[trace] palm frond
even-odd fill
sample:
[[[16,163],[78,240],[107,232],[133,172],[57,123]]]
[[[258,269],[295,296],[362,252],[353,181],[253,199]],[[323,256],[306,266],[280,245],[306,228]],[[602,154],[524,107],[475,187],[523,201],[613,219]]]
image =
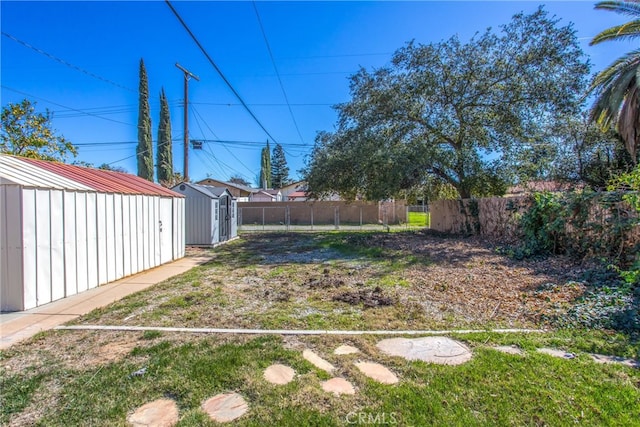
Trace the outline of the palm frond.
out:
[[[588,94],[597,94],[603,91],[607,87],[611,85],[614,80],[619,79],[622,75],[627,74],[630,70],[634,73],[640,68],[640,49],[636,50],[628,53],[615,61],[608,67],[598,74],[593,81],[587,91]]]
[[[635,20],[630,22],[609,28],[596,35],[589,44],[594,45],[604,41],[632,39],[640,37],[640,20]]]
[[[621,109],[627,100],[630,92],[637,84],[639,80],[638,76],[640,72],[640,57],[636,57],[635,60],[625,60],[625,58],[621,58],[609,67],[596,76],[589,89],[590,92],[597,94],[597,98],[592,107],[590,115],[592,120],[594,120],[604,128],[611,126],[611,124],[617,122]]]
[[[640,88],[636,83],[628,93],[627,98],[620,111],[617,126],[618,132],[625,142],[625,146],[635,164],[636,155],[640,137],[640,124],[639,120],[640,108]]]
[[[607,10],[627,15],[634,16],[640,16],[640,2],[634,1],[602,1],[596,4],[595,9]]]

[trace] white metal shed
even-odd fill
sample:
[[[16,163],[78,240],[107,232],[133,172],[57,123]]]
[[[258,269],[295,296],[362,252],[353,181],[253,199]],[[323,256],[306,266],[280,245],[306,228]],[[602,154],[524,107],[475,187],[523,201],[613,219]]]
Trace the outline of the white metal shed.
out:
[[[0,311],[18,311],[33,308],[142,271],[182,257],[185,251],[184,230],[184,197],[179,194],[133,175],[38,160],[0,155]]]
[[[185,210],[186,244],[208,246],[217,244],[233,238],[237,236],[237,201],[227,188],[194,184],[186,182],[173,187],[173,190],[184,195],[186,199],[185,204]]]

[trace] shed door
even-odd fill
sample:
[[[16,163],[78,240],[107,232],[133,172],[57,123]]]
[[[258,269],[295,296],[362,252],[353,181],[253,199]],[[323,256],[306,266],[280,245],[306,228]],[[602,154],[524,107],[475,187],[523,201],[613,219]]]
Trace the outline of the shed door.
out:
[[[158,223],[159,230],[160,262],[165,263],[171,261],[173,258],[173,236],[174,232],[173,227],[173,204],[171,199],[161,197],[159,207],[159,225]]]
[[[220,200],[219,210],[220,209],[219,215],[219,219],[220,241],[225,241],[229,239],[230,223],[230,200],[229,196],[221,196]]]

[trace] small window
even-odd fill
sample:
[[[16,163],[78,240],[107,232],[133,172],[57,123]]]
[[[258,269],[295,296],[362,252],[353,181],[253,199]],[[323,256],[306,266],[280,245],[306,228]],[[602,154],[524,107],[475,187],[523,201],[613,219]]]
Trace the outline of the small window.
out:
[[[219,208],[217,200],[216,202],[214,202],[215,220],[218,220],[219,218]]]

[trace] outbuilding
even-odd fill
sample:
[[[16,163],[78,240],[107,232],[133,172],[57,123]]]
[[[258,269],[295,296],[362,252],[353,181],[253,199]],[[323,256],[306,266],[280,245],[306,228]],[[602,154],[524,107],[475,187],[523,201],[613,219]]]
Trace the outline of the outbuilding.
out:
[[[174,187],[173,190],[185,196],[185,206],[186,244],[198,246],[212,246],[236,237],[237,233],[237,201],[226,187],[216,187],[185,182]]]
[[[0,305],[1,311],[20,311],[40,306],[183,257],[185,252],[184,227],[184,199],[182,195],[143,179],[129,174],[5,155],[0,155]]]

